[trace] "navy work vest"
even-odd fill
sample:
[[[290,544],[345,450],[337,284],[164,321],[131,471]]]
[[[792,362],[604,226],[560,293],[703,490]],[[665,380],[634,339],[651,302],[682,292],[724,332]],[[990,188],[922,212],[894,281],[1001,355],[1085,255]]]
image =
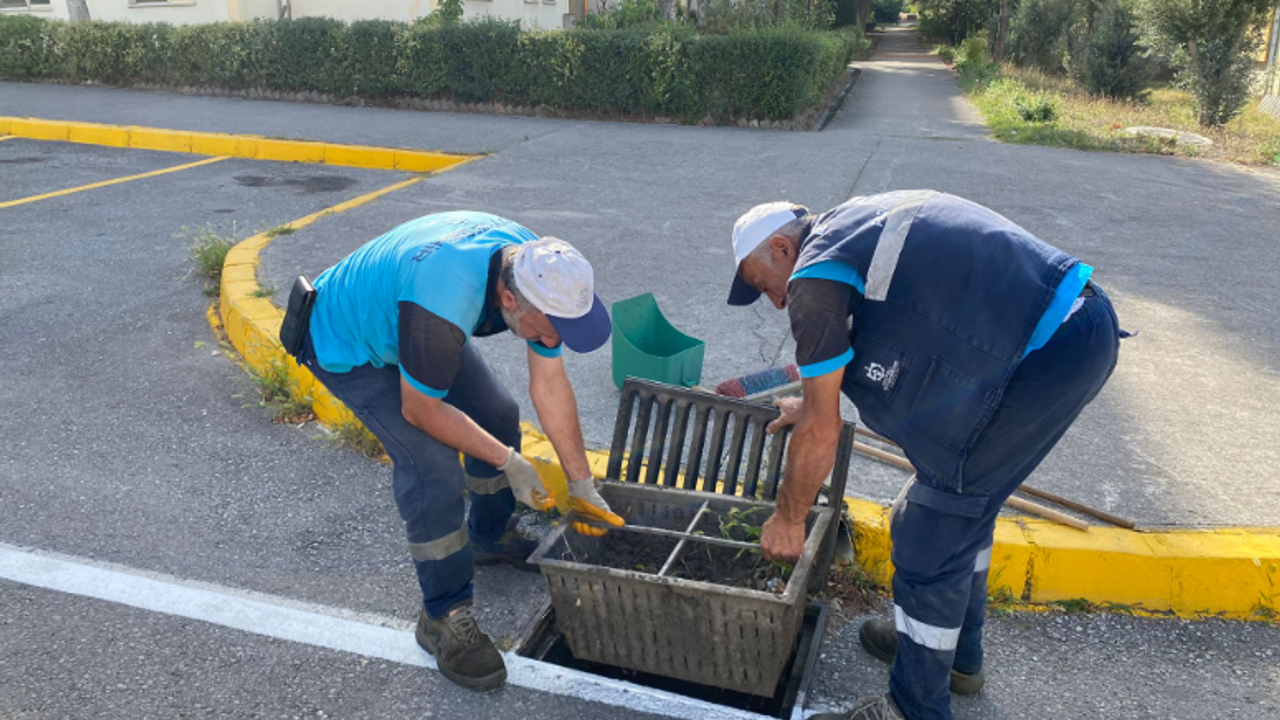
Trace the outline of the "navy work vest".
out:
[[[852,199],[818,217],[801,245],[795,272],[819,263],[837,261],[852,266],[865,280],[864,300],[851,320],[850,339],[855,356],[846,369],[843,389],[870,428],[900,444],[926,483],[963,492],[962,468],[977,437],[989,421],[1061,279],[1079,260],[1050,246],[993,211],[952,195],[927,191],[900,191]]]

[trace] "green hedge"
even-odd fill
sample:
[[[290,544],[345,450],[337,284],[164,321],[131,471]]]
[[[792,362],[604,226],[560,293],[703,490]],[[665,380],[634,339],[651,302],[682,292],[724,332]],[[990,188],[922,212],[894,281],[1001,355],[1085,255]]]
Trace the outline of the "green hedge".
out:
[[[322,93],[338,97],[451,99],[468,103],[496,102],[625,116],[667,116],[695,122],[708,115],[721,123],[741,118],[788,119],[814,105],[866,40],[856,31],[819,32],[784,26],[719,35],[700,35],[685,27],[670,25],[624,30],[521,31],[516,24],[492,20],[443,26],[371,20],[347,24],[325,18],[179,26],[98,22],[70,24],[27,16],[0,16],[0,79],[60,80],[125,86],[137,84]]]

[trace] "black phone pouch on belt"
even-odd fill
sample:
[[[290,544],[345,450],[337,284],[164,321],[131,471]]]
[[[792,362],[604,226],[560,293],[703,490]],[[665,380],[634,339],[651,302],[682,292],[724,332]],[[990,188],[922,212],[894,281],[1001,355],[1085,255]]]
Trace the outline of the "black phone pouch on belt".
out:
[[[301,351],[308,332],[310,316],[316,295],[316,291],[306,276],[298,276],[291,288],[285,315],[278,337],[287,353],[296,358]]]

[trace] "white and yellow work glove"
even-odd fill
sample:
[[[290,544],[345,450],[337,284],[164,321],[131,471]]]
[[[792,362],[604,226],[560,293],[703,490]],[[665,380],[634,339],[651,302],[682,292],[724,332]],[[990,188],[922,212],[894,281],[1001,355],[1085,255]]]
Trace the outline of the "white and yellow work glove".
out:
[[[511,448],[507,461],[497,469],[505,475],[517,501],[536,510],[545,511],[555,506],[555,502],[548,492],[535,468],[515,449]]]
[[[622,527],[625,523],[624,519],[612,512],[608,504],[599,494],[594,478],[568,482],[569,498],[569,508],[579,519],[572,522],[571,526],[574,531],[587,536],[598,537],[605,535],[610,527]]]

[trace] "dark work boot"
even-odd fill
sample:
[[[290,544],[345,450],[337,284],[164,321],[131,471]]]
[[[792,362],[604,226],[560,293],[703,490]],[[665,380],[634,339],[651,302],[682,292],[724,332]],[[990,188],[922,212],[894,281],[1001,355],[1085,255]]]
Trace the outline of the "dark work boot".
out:
[[[451,681],[466,688],[481,691],[496,689],[506,681],[507,673],[503,658],[488,636],[481,632],[472,615],[470,605],[462,605],[455,608],[441,618],[430,618],[423,609],[420,613],[416,634],[417,643],[425,650],[435,656],[440,670]]]
[[[877,659],[887,664],[892,664],[896,655],[899,640],[897,631],[893,622],[881,619],[873,619],[864,622],[860,629],[859,636],[860,643],[867,652]],[[984,685],[983,673],[968,674],[952,669],[950,673],[950,688],[953,693],[965,696],[977,694]]]

